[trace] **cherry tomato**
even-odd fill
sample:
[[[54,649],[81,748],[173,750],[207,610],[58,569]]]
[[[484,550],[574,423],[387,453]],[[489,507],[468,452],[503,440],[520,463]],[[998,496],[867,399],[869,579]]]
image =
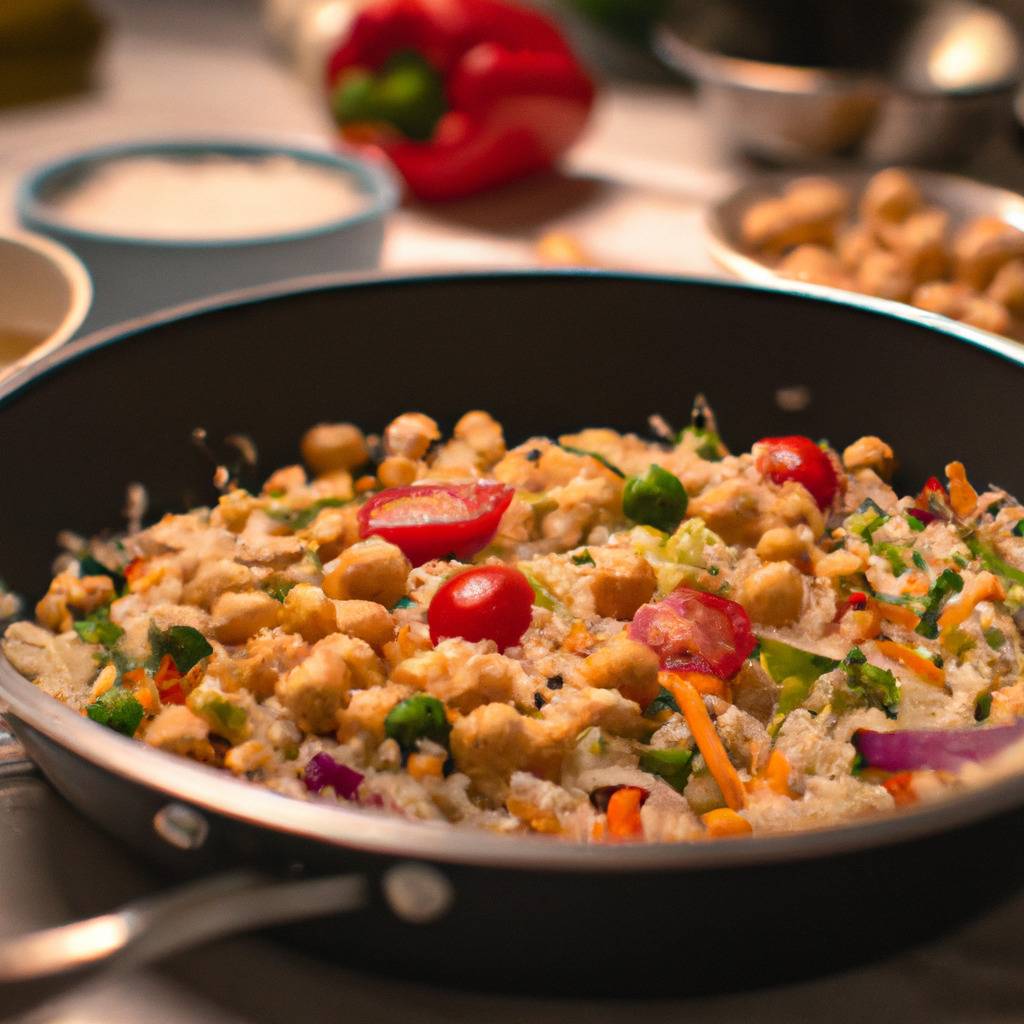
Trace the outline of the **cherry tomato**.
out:
[[[382,491],[370,498],[359,510],[358,517],[361,537],[379,536],[398,546],[414,566],[436,558],[451,556],[465,560],[487,545],[496,531],[501,518],[515,492],[505,485],[486,483],[467,483],[402,487]]]
[[[481,566],[460,573],[445,582],[435,594],[427,611],[431,638],[435,644],[444,637],[461,637],[472,642],[488,639],[493,640],[501,650],[519,643],[531,622],[534,591],[522,572],[507,566]]]
[[[759,472],[777,484],[794,481],[803,485],[810,493],[820,508],[825,509],[830,505],[838,488],[838,480],[833,462],[825,452],[809,438],[797,434],[783,437],[765,438],[757,443],[756,466]]]
[[[661,601],[644,605],[636,612],[628,631],[629,638],[650,646],[658,655],[665,670],[683,669],[704,673],[726,680],[737,672],[756,645],[747,613],[737,602],[686,587],[679,587]]]

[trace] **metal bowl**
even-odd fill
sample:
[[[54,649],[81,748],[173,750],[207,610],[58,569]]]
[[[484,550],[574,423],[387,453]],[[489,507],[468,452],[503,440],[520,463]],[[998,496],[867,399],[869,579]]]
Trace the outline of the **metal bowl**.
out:
[[[947,163],[969,156],[1000,124],[1009,124],[1014,91],[1023,73],[1021,40],[1011,22],[997,11],[969,0],[870,0],[861,3],[782,0],[768,4],[752,0],[724,0],[711,6],[694,0],[676,0],[655,34],[655,48],[666,65],[696,81],[708,119],[732,148],[773,163],[792,164],[834,157],[855,158],[871,162]]]
[[[780,287],[808,294],[852,294],[846,290],[798,281],[779,274],[774,268],[744,246],[740,226],[745,211],[761,200],[780,195],[795,178],[795,174],[779,172],[761,175],[706,209],[704,224],[708,252],[719,265],[743,280]],[[927,203],[949,211],[951,227],[954,231],[965,222],[983,216],[995,216],[1024,231],[1024,195],[960,176],[932,171],[914,170],[913,176]],[[870,171],[849,171],[829,174],[831,178],[846,187],[855,198],[862,193],[871,175]],[[940,325],[949,325],[949,318],[917,309],[917,316]],[[883,304],[906,309],[905,304],[876,299]]]

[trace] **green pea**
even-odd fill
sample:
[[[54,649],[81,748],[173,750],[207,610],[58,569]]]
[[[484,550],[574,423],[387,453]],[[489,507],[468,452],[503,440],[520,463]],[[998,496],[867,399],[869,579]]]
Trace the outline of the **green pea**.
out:
[[[436,698],[423,694],[417,694],[395,705],[385,720],[385,731],[387,736],[396,740],[402,749],[407,752],[414,750],[417,740],[426,739],[447,746],[450,729],[443,703]]]
[[[684,487],[676,476],[656,465],[651,465],[644,477],[630,477],[625,484],[623,500],[623,509],[626,516],[638,524],[648,525],[671,534],[682,520],[686,512],[688,500]]]

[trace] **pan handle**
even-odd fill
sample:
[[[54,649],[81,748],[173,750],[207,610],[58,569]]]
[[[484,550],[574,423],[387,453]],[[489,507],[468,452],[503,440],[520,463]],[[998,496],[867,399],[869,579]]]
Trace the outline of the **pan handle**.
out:
[[[252,929],[358,910],[370,901],[367,878],[355,874],[286,881],[253,871],[240,870],[213,876],[158,895],[127,904],[110,913],[0,941],[0,1019],[24,1011],[101,972],[134,968],[212,939]]]

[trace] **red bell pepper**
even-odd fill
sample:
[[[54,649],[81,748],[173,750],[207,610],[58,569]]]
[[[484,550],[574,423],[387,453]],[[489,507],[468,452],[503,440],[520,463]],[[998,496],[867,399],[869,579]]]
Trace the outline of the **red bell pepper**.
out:
[[[414,195],[425,200],[448,200],[464,197],[550,167],[580,137],[593,103],[595,87],[555,25],[543,15],[501,0],[375,0],[356,17],[348,35],[328,64],[328,83],[335,117],[348,141],[378,148],[393,162]]]

